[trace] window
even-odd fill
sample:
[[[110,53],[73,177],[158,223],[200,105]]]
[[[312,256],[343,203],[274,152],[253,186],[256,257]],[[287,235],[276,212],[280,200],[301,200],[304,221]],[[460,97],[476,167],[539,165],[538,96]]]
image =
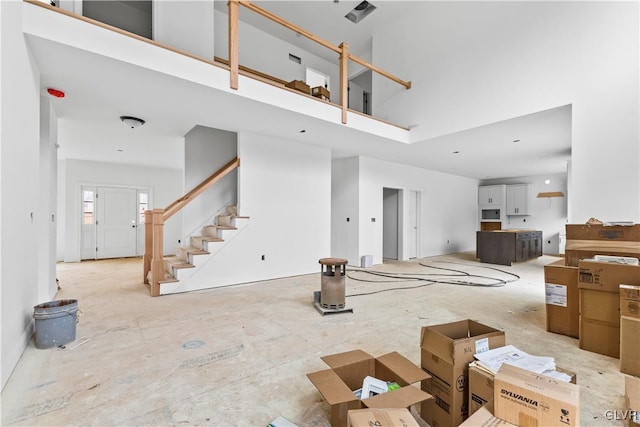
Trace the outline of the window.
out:
[[[138,195],[138,204],[139,220],[139,224],[144,224],[145,220],[145,211],[149,209],[149,194],[145,192],[139,192]]]
[[[94,223],[94,190],[83,190],[83,224],[89,225]]]

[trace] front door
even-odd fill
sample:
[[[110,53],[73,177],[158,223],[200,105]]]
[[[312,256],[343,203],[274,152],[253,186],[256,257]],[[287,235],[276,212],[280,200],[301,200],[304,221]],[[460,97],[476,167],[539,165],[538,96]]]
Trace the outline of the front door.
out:
[[[101,187],[97,187],[96,196],[96,259],[123,257],[137,256],[137,230],[138,226],[137,197],[137,190],[133,188]]]

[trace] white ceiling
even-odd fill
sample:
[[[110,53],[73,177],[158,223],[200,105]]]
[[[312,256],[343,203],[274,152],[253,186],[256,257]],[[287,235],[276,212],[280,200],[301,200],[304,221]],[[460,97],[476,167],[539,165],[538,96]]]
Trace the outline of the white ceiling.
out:
[[[362,155],[479,179],[499,178],[564,173],[571,148],[571,106],[564,106],[408,145],[373,136],[344,127],[219,91],[160,73],[28,35],[28,41],[41,73],[41,87],[56,86],[69,94],[64,100],[52,100],[60,122],[59,157],[180,168],[183,163],[183,150],[179,140],[194,126],[199,125],[235,131],[249,131],[331,148],[334,157]],[[342,17],[359,2],[326,0],[322,1],[262,1],[257,4],[336,44],[348,39],[350,46],[367,46],[376,25],[389,25],[402,14],[411,12],[411,2],[373,1],[379,8],[357,25]],[[127,128],[117,119],[121,115],[136,115],[148,121],[143,127],[132,130]],[[303,37],[297,37],[289,30],[279,34],[289,42],[309,48]],[[324,28],[331,28],[330,34],[321,34]],[[215,8],[222,7],[226,2],[217,2]],[[298,133],[301,128],[308,130],[305,134]]]

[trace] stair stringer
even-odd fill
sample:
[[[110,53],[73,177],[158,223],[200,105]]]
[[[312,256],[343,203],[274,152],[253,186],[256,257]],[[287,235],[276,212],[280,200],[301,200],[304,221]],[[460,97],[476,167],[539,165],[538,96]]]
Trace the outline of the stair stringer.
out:
[[[235,229],[224,229],[218,230],[223,241],[209,242],[204,242],[204,248],[210,254],[202,254],[190,255],[189,261],[195,268],[174,270],[174,276],[178,281],[160,284],[160,295],[185,292],[227,285],[236,283],[234,275],[222,274],[226,267],[233,264],[224,253],[229,253],[229,247],[238,246],[240,238],[250,227],[250,219],[246,217],[234,217]],[[232,260],[236,260],[236,256]]]

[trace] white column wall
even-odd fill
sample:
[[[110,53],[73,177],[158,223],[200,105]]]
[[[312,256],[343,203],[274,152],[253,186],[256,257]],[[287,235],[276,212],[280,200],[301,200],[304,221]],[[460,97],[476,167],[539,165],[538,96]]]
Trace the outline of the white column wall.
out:
[[[24,3],[17,1],[0,1],[0,26],[2,30],[0,37],[0,260],[1,341],[0,356],[1,372],[0,381],[3,388],[14,367],[31,338],[33,330],[33,306],[39,304],[39,269],[33,266],[39,264],[37,245],[48,245],[50,236],[41,236],[38,231],[41,223],[46,220],[39,203],[39,146],[40,142],[39,125],[40,105],[39,74],[27,51],[22,31],[21,13]]]
[[[212,61],[214,54],[214,1],[179,1],[153,0],[153,40]]]
[[[47,240],[38,246],[39,290],[39,300],[44,302],[52,299],[57,292],[56,277],[56,267],[53,261],[56,257],[57,199],[57,118],[50,98],[46,95],[41,95],[40,102],[40,162],[39,199],[42,218],[38,226],[40,236],[48,236]]]
[[[421,205],[418,209],[419,239],[418,258],[474,250],[477,225],[477,180],[398,164],[364,157],[360,157],[359,184],[359,214],[360,218],[359,237],[359,255],[373,255],[373,264],[382,264],[383,247],[382,243],[383,229],[382,219],[383,211],[383,187],[401,189],[406,195],[409,190],[419,191]],[[405,219],[402,234],[402,248],[398,248],[400,257],[404,259],[408,249],[408,225]],[[405,216],[408,209],[408,197],[403,197],[401,210]],[[375,217],[375,222],[370,221]]]
[[[234,267],[239,282],[289,276],[320,271],[318,259],[330,256],[331,242],[331,157],[330,150],[251,133],[238,133],[238,151],[241,162],[238,178],[241,184],[239,198],[240,214],[249,216],[248,224],[236,239],[241,239]],[[265,254],[265,261],[260,259]]]
[[[152,189],[153,204],[152,208],[158,207],[162,209],[179,197],[183,195],[183,178],[181,170],[89,161],[73,160],[66,160],[61,168],[65,171],[64,180],[59,181],[59,193],[65,197],[64,219],[61,215],[59,221],[58,235],[65,239],[64,254],[57,254],[58,258],[62,257],[65,262],[76,262],[81,260],[80,245],[81,204],[80,193],[81,185],[86,184],[108,186],[147,187]],[[182,214],[178,213],[168,220],[164,228],[164,248],[165,254],[174,254],[177,242],[180,238],[182,225]]]
[[[413,85],[410,91],[402,90],[387,80],[374,75],[374,115],[401,124],[420,124],[412,131],[417,139],[424,139],[463,130],[562,105],[572,104],[571,222],[582,223],[592,216],[608,220],[640,220],[640,129],[639,2],[415,2],[416,13],[403,18],[402,32],[383,27],[374,35],[373,62],[378,66],[411,81]],[[423,40],[420,51],[402,49],[404,41]]]
[[[185,179],[184,195],[191,190],[231,160],[237,156],[237,137],[235,133],[199,126],[197,126],[185,135],[185,165],[184,169]],[[237,195],[237,171],[233,171],[188,204],[182,211],[183,226],[182,233],[182,244],[189,246],[188,236],[195,234],[199,235],[203,223],[214,224],[211,220],[216,213],[227,205],[235,204]]]
[[[348,260],[350,265],[360,265],[359,252],[359,225],[360,221],[359,214],[359,157],[354,157],[332,160],[331,178],[331,257],[343,258]]]

